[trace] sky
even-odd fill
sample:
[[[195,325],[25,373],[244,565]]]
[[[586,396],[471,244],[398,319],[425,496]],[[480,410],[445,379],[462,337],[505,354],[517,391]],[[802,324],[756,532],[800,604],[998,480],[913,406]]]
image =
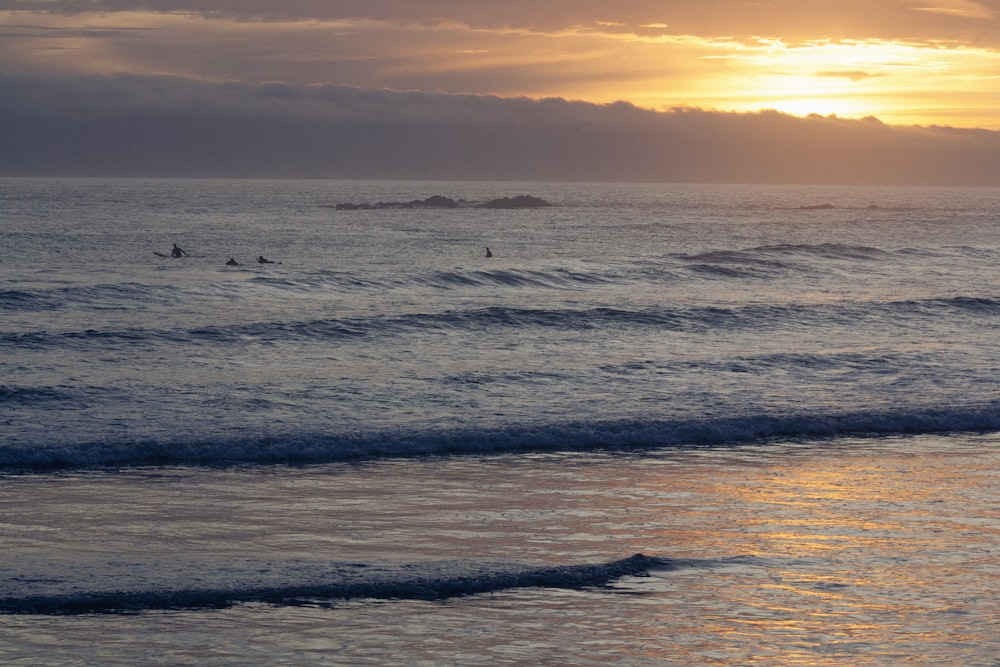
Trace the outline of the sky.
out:
[[[1000,0],[504,0],[10,0],[0,0],[0,175],[58,175],[325,178],[384,178],[1000,185]]]

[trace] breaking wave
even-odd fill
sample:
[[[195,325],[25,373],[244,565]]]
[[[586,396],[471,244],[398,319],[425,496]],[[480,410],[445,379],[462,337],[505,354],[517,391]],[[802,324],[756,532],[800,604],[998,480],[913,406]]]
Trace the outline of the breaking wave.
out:
[[[530,567],[516,564],[463,562],[419,563],[397,567],[337,563],[329,564],[257,564],[256,568],[242,567],[239,581],[235,580],[233,567],[228,567],[226,575],[200,572],[196,580],[205,582],[201,588],[182,588],[171,582],[157,582],[157,587],[145,588],[150,582],[128,582],[129,569],[115,580],[113,588],[93,588],[72,586],[72,591],[0,596],[0,613],[64,615],[102,613],[131,613],[153,610],[205,608],[223,608],[246,603],[260,603],[281,606],[328,606],[341,601],[362,599],[411,600],[437,600],[517,588],[551,588],[584,589],[604,586],[617,579],[629,576],[642,576],[653,570],[668,570],[683,566],[684,562],[636,554],[630,557],[605,563],[544,567]],[[176,582],[191,578],[176,576]]]
[[[41,471],[70,468],[172,465],[225,466],[239,464],[300,464],[371,460],[383,458],[502,454],[535,451],[582,451],[735,446],[784,439],[819,439],[856,436],[894,436],[962,432],[991,432],[1000,430],[1000,401],[977,406],[845,413],[774,416],[764,414],[715,419],[613,420],[433,431],[399,428],[384,431],[336,433],[296,433],[234,438],[115,440],[0,445],[0,470]]]

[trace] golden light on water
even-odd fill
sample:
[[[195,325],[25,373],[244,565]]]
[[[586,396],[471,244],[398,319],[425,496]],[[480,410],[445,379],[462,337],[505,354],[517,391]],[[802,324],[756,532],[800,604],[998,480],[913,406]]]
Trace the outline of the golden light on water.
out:
[[[967,626],[970,617],[989,609],[990,593],[969,593],[969,580],[987,581],[995,567],[991,552],[997,536],[995,520],[975,514],[991,504],[997,475],[992,464],[973,447],[966,451],[922,451],[918,440],[904,440],[894,447],[847,445],[826,455],[796,456],[793,448],[771,459],[763,449],[744,456],[707,451],[701,464],[681,460],[647,481],[665,497],[658,543],[672,545],[674,556],[723,557],[728,564],[705,569],[679,570],[662,575],[684,611],[699,628],[707,628],[717,642],[694,648],[701,656],[721,644],[743,648],[747,664],[817,665],[817,656],[882,647],[921,646],[943,641],[972,642],[977,630]],[[665,627],[675,628],[677,609],[670,608],[657,621]],[[716,463],[711,479],[703,473]],[[769,638],[769,647],[762,646],[761,637]],[[703,591],[701,581],[713,582]]]

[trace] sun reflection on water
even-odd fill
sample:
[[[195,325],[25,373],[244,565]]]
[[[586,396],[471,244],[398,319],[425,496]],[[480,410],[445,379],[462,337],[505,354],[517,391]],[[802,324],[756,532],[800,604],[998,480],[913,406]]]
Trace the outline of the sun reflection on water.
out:
[[[864,664],[924,664],[941,656],[920,655],[926,646],[967,646],[982,642],[984,620],[994,616],[993,600],[1000,596],[1000,567],[996,558],[1000,537],[1000,520],[975,509],[1000,506],[998,472],[976,453],[948,452],[908,454],[903,450],[846,449],[829,456],[788,457],[761,464],[759,458],[735,456],[704,490],[677,488],[694,477],[675,471],[658,479],[664,498],[685,499],[684,504],[664,503],[675,515],[662,523],[673,526],[658,536],[683,551],[735,549],[749,561],[711,570],[670,574],[675,596],[659,618],[676,633],[679,610],[696,619],[697,632],[724,638],[725,660],[709,646],[694,651],[708,664],[730,664],[735,655],[745,664],[826,665],[833,656],[865,656]],[[700,493],[718,499],[731,510],[723,514],[702,513],[696,500]],[[699,585],[707,577],[712,586]]]

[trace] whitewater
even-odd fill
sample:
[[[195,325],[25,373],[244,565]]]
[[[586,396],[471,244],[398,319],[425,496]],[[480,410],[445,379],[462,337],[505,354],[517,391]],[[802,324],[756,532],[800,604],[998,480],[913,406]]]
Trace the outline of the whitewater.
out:
[[[5,252],[0,271],[0,659],[6,664],[633,664],[996,665],[1000,587],[1000,342],[1000,190],[983,189],[455,182],[267,181],[0,178],[0,212]],[[537,208],[491,208],[481,204],[524,194],[549,203]]]

